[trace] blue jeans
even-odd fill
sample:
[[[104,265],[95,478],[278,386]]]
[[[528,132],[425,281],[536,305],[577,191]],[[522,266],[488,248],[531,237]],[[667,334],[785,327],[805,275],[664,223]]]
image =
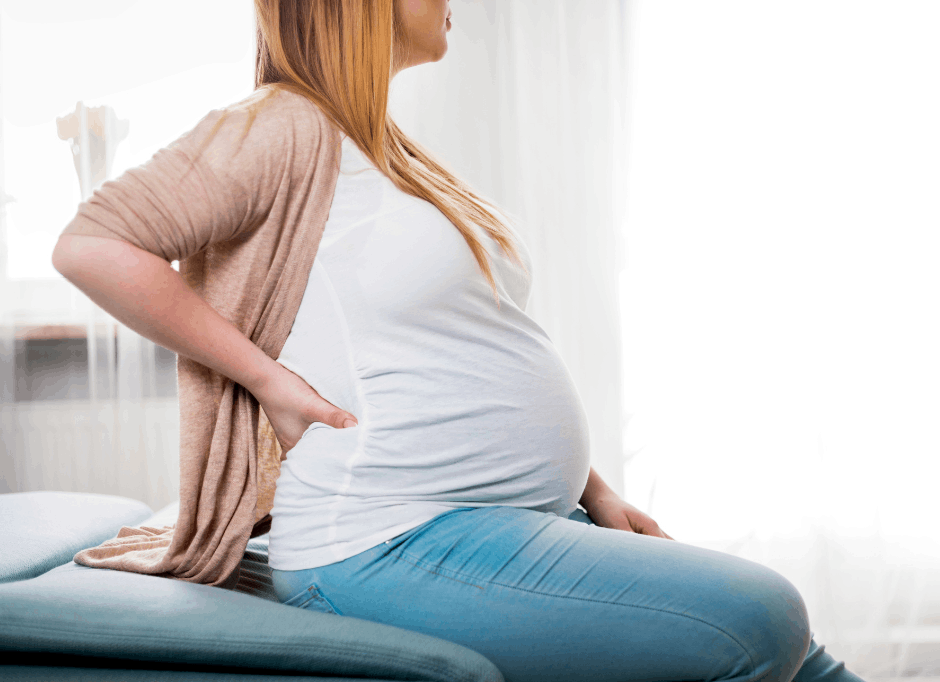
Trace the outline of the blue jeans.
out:
[[[735,556],[669,540],[599,527],[580,509],[567,517],[509,506],[451,509],[387,542],[331,565],[298,571],[272,571],[274,588],[283,604],[378,622],[450,640],[482,653],[500,669],[507,682],[599,682],[713,680],[744,682],[861,682],[813,641],[803,598],[786,578],[765,566]]]

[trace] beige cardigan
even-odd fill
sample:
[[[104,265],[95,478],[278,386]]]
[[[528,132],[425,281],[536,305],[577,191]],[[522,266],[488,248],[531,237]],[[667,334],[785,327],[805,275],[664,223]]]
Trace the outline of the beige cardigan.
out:
[[[85,202],[62,232],[121,239],[169,261],[179,260],[179,273],[200,296],[273,359],[277,359],[295,319],[328,216],[339,171],[341,132],[313,102],[294,92],[280,91],[260,109],[246,136],[247,105],[258,99],[260,91],[226,108],[211,111],[191,129],[143,164],[104,184]],[[250,538],[268,531],[281,450],[257,400],[240,384],[180,354],[178,358],[178,390],[180,414],[180,511],[174,527],[122,527],[115,538],[76,553],[74,561],[87,566],[136,572],[231,588],[238,581],[238,566]],[[188,173],[189,166],[226,109],[228,116]]]

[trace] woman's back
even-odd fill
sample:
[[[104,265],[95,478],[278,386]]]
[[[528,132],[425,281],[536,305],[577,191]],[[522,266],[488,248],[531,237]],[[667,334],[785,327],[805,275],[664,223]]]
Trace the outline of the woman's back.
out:
[[[341,430],[315,421],[283,462],[271,513],[270,564],[281,571],[311,568],[345,559],[414,527],[450,508],[501,505],[524,507],[566,516],[575,509],[589,473],[589,435],[585,412],[570,374],[545,332],[524,312],[530,282],[481,228],[478,233],[491,256],[501,304],[497,309],[490,289],[462,235],[434,205],[399,191],[362,153],[351,139],[343,138],[341,169],[328,219],[299,312],[277,361],[306,380],[327,401],[357,416],[358,426]],[[525,260],[530,259],[517,235]]]

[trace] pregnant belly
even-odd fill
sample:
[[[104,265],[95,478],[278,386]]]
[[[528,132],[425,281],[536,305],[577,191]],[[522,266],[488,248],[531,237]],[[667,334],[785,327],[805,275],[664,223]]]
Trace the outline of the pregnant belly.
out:
[[[470,506],[509,505],[566,515],[574,509],[586,483],[590,465],[588,422],[577,391],[561,359],[550,358],[534,371],[523,366],[482,378],[469,369],[444,372],[439,368],[424,378],[416,373],[404,380],[401,374],[381,373],[364,382],[366,406],[356,428],[338,429],[314,422],[282,464],[282,474],[303,482],[312,496],[331,499],[356,498],[394,502],[430,502]]]

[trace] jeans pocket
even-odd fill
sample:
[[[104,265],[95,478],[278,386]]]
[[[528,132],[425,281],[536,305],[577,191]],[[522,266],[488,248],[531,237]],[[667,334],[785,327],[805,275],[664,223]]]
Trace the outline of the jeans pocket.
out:
[[[308,610],[337,615],[342,615],[322,594],[316,585],[311,585],[282,604],[297,607]]]

